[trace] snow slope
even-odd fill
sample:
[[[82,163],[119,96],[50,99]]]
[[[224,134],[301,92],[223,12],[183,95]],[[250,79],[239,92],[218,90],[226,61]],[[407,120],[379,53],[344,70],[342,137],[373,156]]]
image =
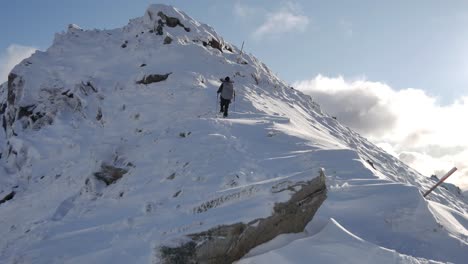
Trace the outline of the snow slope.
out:
[[[344,228],[332,218],[320,232],[312,236],[308,236],[293,240],[278,249],[274,249],[278,246],[272,245],[262,245],[264,253],[260,253],[255,257],[247,257],[237,263],[251,264],[274,263],[308,263],[307,261],[311,260],[315,263],[356,263],[356,264],[369,263],[437,263],[435,262],[400,254],[393,250],[389,250],[370,243],[351,233]],[[289,240],[287,237],[292,235],[282,235],[285,241]],[[268,244],[275,244],[271,242]],[[280,240],[281,238],[275,239]]]
[[[177,9],[162,5],[151,5],[143,17],[131,20],[124,28],[109,30],[83,30],[73,24],[66,32],[56,35],[53,45],[45,52],[38,51],[11,71],[19,77],[13,81],[18,89],[15,104],[9,104],[3,115],[13,108],[35,106],[29,110],[41,117],[34,123],[31,118],[20,118],[0,132],[1,160],[0,199],[12,190],[16,192],[15,198],[0,205],[0,263],[158,263],[160,259],[157,250],[159,246],[177,242],[187,234],[203,231],[210,227],[268,216],[274,204],[286,200],[288,195],[268,196],[268,190],[282,181],[303,181],[317,176],[320,169],[325,169],[329,191],[328,198],[303,233],[282,236],[252,250],[240,263],[310,263],[311,257],[322,263],[424,263],[428,261],[463,263],[468,259],[468,205],[459,194],[440,188],[425,199],[421,194],[432,182],[321,111],[319,105],[309,97],[289,87],[252,55],[239,56],[239,49],[227,43],[210,27],[196,21]],[[228,75],[235,80],[237,98],[227,119],[217,118],[216,92],[220,78]],[[120,180],[108,186],[92,177],[105,164],[127,170]],[[180,26],[164,28],[163,36],[155,34],[157,23],[154,16],[160,11],[179,19],[189,32]],[[151,74],[169,74],[167,80],[146,85],[136,83]],[[7,83],[0,88],[0,103],[7,105]],[[213,38],[226,47],[221,51],[206,44]],[[229,197],[215,207],[206,209],[206,204],[221,197]],[[172,38],[172,43],[164,44],[165,36]]]

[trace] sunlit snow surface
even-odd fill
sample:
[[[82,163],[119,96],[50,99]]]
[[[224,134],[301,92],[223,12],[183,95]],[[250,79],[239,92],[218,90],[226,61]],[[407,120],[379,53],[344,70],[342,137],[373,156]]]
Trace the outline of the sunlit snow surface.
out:
[[[158,263],[157,246],[179,242],[187,234],[204,231],[217,225],[245,221],[270,215],[274,204],[288,199],[288,195],[271,196],[268,191],[273,185],[286,179],[292,181],[311,180],[322,167],[327,175],[328,198],[303,233],[283,235],[252,250],[240,263],[427,263],[431,261],[465,263],[468,258],[468,207],[462,196],[440,188],[425,199],[420,192],[428,189],[433,183],[321,111],[313,100],[283,83],[263,64],[249,54],[242,57],[248,64],[239,63],[239,49],[232,45],[233,52],[217,50],[202,44],[213,37],[222,40],[211,27],[195,21],[184,13],[167,6],[155,5],[148,8],[152,16],[161,10],[167,15],[177,17],[192,31],[186,32],[182,27],[164,28],[164,37],[149,32],[155,23],[146,12],[144,17],[132,20],[122,29],[84,31],[75,26],[55,37],[54,44],[45,52],[37,52],[12,71],[23,77],[25,85],[17,104],[23,106],[35,104],[52,116],[54,122],[39,129],[23,128],[21,122],[15,122],[16,136],[6,139],[5,130],[0,131],[0,146],[5,154],[8,139],[19,155],[1,158],[0,199],[14,188],[17,193],[13,200],[0,205],[0,263]],[[216,91],[224,75],[233,78],[237,96],[228,119],[218,118]],[[93,173],[99,171],[102,163],[125,167],[129,171],[117,183],[107,186],[94,179]],[[145,85],[136,83],[146,75],[172,73],[166,81]],[[219,197],[236,197],[210,209],[199,212],[200,206]],[[51,101],[52,91],[68,91],[74,94],[73,99]],[[83,94],[79,85],[90,81],[97,90]],[[1,102],[6,100],[6,84],[0,92]],[[163,45],[166,34],[174,39],[171,44]]]

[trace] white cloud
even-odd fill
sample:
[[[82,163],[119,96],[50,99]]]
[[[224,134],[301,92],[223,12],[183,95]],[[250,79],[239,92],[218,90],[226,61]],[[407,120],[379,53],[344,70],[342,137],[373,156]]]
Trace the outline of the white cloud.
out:
[[[259,10],[258,9],[251,6],[248,6],[243,4],[239,1],[235,2],[233,11],[235,15],[241,18],[248,18],[253,16],[258,13]]]
[[[24,59],[32,55],[37,49],[33,47],[24,46],[20,45],[12,44],[0,55],[0,83],[7,81],[8,74],[14,67]]]
[[[262,38],[266,36],[274,36],[285,33],[290,32],[304,32],[309,24],[309,17],[302,15],[294,5],[288,2],[288,5],[275,12],[267,13],[265,17],[265,21],[253,32],[253,37],[258,39]]]
[[[393,155],[397,156],[406,163],[426,175],[436,174],[439,176],[456,165],[460,171],[448,180],[455,182],[463,188],[468,188],[468,135],[468,123],[464,121],[468,115],[468,97],[463,97],[450,105],[441,106],[434,97],[429,96],[422,90],[410,88],[398,91],[383,83],[363,80],[346,81],[342,77],[334,78],[328,78],[320,75],[311,80],[296,82],[294,87],[312,96],[322,107],[325,111],[336,117],[339,121],[356,130]]]

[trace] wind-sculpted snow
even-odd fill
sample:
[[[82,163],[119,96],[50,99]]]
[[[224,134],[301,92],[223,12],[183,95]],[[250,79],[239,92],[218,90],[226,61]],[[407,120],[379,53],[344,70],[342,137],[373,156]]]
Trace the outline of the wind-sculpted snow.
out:
[[[281,263],[309,263],[309,256],[319,256],[323,263],[336,263],[339,256],[360,259],[365,250],[375,250],[368,263],[394,260],[406,263],[424,263],[424,259],[461,263],[468,258],[467,205],[459,195],[448,190],[438,189],[425,200],[420,193],[434,183],[386,153],[320,110],[320,106],[309,97],[289,87],[251,54],[240,57],[238,48],[226,42],[209,26],[197,22],[181,11],[164,5],[151,5],[141,18],[132,19],[124,28],[109,30],[84,30],[75,25],[56,35],[53,45],[45,52],[38,51],[13,69],[10,84],[2,84],[0,91],[0,108],[4,126],[0,133],[0,199],[15,190],[15,196],[0,205],[0,263],[162,263],[162,248],[169,251],[182,245],[192,245],[189,238],[223,226],[250,226],[273,215],[275,205],[287,203],[324,169],[328,188],[328,197],[304,232],[291,238],[307,238],[289,244],[292,240],[272,241],[265,259],[260,246],[247,255],[260,261],[271,261],[271,254],[281,257]],[[231,105],[229,119],[217,118],[218,105],[216,94],[220,77],[232,77],[236,91],[236,101]],[[323,248],[347,249],[343,255],[324,254]],[[286,253],[299,247],[308,254],[303,257]]]
[[[358,264],[367,263],[410,263],[414,264],[439,263],[420,258],[416,258],[374,245],[353,234],[340,225],[337,221],[332,218],[320,232],[314,236],[301,238],[293,241],[280,249],[274,250],[275,246],[273,242],[264,245],[262,250],[266,252],[253,257],[248,257],[236,263],[241,264],[247,264],[292,263],[307,263],[303,260],[312,260],[316,263],[328,264],[343,263],[354,263]],[[287,240],[289,235],[284,235],[276,240]]]

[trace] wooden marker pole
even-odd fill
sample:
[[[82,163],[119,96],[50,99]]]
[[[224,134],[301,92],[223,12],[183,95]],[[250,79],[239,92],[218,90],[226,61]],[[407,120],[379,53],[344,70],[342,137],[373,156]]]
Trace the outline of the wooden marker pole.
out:
[[[437,184],[436,184],[426,192],[423,196],[425,197],[430,193],[442,183],[458,169],[455,167],[454,167],[442,177]]]

